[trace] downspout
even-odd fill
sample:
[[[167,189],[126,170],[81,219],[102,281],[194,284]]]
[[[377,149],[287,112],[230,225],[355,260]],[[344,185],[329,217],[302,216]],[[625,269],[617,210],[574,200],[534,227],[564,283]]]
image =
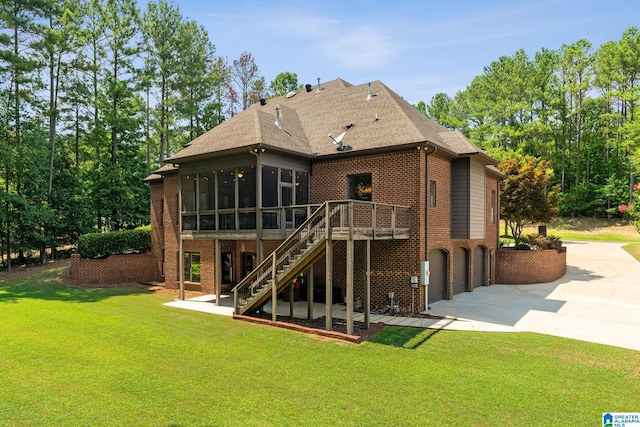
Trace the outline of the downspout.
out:
[[[184,247],[182,235],[182,181],[178,172],[178,234],[179,244],[178,265],[179,273],[178,277],[179,283],[179,300],[185,300],[184,266]]]
[[[425,261],[429,261],[429,244],[428,246],[429,238],[429,218],[430,196],[430,189],[429,172],[428,159],[429,155],[434,153],[438,150],[434,145],[430,151],[425,148],[425,169],[426,173],[425,178],[425,192],[426,190],[425,199]],[[425,307],[422,313],[425,314],[429,311],[428,300],[428,284],[425,288]]]
[[[496,183],[496,208],[495,216],[496,224],[496,249],[492,250],[490,256],[490,264],[489,285],[493,285],[495,281],[495,267],[496,251],[500,249],[500,220],[501,222],[500,214],[501,210],[500,201],[501,183],[502,179],[498,179]]]

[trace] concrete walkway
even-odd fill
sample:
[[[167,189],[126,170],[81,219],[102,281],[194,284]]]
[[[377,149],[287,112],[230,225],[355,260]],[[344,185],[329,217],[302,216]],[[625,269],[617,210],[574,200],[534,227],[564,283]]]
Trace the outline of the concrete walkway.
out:
[[[640,350],[640,263],[623,250],[621,243],[596,242],[565,242],[567,249],[567,275],[552,283],[529,285],[495,285],[456,295],[453,300],[444,300],[430,304],[430,314],[442,317],[441,319],[406,318],[371,314],[371,321],[393,325],[452,330],[504,332],[534,332]],[[233,297],[224,295],[220,306],[215,306],[215,295],[207,295],[184,301],[176,300],[164,305],[229,316],[233,313]],[[306,317],[307,302],[294,302],[294,317]],[[332,315],[337,318],[346,318],[346,308],[341,305],[333,305]],[[278,302],[278,314],[289,315],[289,302]],[[324,316],[324,304],[314,303],[314,317]],[[360,313],[354,313],[354,320],[361,321],[364,316]],[[265,311],[271,311],[268,304]]]

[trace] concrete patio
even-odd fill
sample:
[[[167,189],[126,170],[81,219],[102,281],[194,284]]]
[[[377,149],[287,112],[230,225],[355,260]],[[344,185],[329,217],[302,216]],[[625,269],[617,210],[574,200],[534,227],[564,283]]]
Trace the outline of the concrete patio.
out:
[[[567,274],[559,280],[549,283],[529,285],[494,285],[456,295],[453,300],[443,300],[430,304],[429,314],[442,318],[438,319],[412,318],[371,314],[371,323],[382,322],[388,325],[454,330],[502,332],[533,332],[640,350],[640,263],[622,249],[623,243],[597,242],[565,242],[567,249]],[[165,304],[169,306],[229,316],[233,314],[233,297],[224,294],[220,306],[215,306],[215,295],[205,295],[184,301],[176,300]],[[294,317],[307,318],[307,301],[294,302]],[[333,305],[332,312],[334,318],[346,319],[346,307],[342,305]],[[277,307],[278,315],[289,316],[289,303],[279,301]],[[314,302],[313,317],[320,317],[324,315],[326,305]],[[354,321],[363,321],[363,313],[354,313]],[[270,313],[270,303],[264,309]]]

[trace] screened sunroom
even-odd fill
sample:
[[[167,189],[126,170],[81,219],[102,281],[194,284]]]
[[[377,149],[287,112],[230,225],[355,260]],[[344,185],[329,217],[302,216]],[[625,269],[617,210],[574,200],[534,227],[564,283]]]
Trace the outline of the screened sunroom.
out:
[[[221,158],[196,164],[181,163],[179,183],[180,228],[183,234],[204,238],[222,235],[227,238],[281,238],[304,222],[315,207],[309,205],[309,162],[280,156],[276,158],[263,153],[252,155]]]

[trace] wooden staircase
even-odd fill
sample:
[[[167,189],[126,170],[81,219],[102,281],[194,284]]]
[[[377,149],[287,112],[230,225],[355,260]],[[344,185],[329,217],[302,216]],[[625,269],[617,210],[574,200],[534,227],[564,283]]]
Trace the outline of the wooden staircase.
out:
[[[410,238],[410,208],[347,200],[326,202],[313,212],[303,224],[233,289],[235,314],[244,314],[257,310],[271,298],[276,298],[278,293],[292,282],[324,253],[328,244],[332,244],[337,240],[344,240]]]

